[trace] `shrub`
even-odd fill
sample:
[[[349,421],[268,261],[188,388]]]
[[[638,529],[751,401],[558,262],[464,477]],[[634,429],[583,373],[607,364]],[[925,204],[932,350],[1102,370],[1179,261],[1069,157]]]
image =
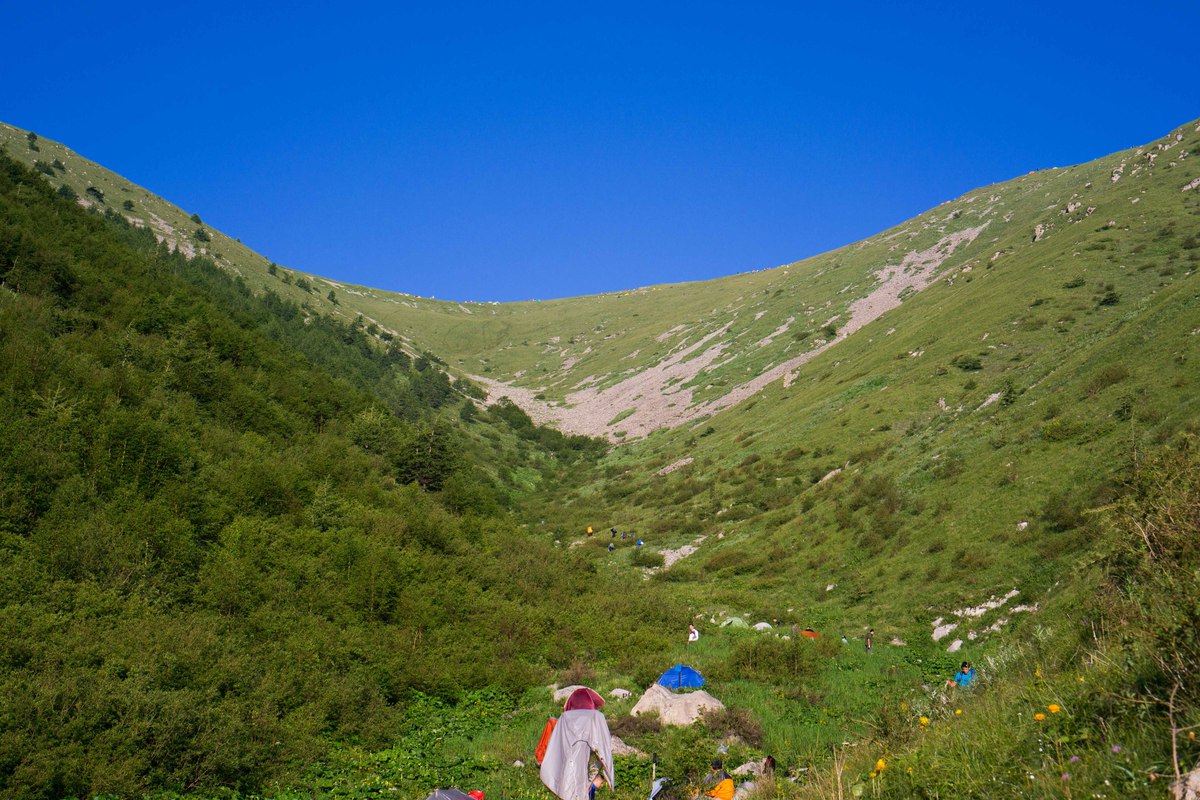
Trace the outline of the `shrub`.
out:
[[[755,747],[761,747],[763,740],[763,731],[761,723],[745,708],[732,708],[728,708],[706,710],[702,715],[701,721],[716,737],[721,739],[734,736]]]
[[[644,547],[636,548],[635,549],[630,559],[631,566],[646,568],[660,568],[664,566],[665,562],[664,556],[660,553],[655,551],[649,550]]]
[[[627,715],[615,718],[609,722],[610,731],[615,735],[627,740],[631,738],[660,732],[663,728],[657,712],[652,712],[634,716]]]
[[[950,361],[951,365],[965,371],[973,371],[982,369],[982,363],[980,357],[971,355],[961,354]]]
[[[1063,492],[1050,495],[1046,501],[1041,512],[1041,518],[1049,530],[1057,532],[1064,532],[1081,526],[1084,521],[1083,510],[1083,503],[1069,492]]]
[[[1096,397],[1101,391],[1126,379],[1130,374],[1129,370],[1122,364],[1112,364],[1103,367],[1095,373],[1089,381],[1087,387],[1087,395],[1091,398]]]
[[[560,677],[560,684],[564,686],[575,685],[585,685],[590,683],[595,680],[596,676],[595,671],[588,665],[578,659],[574,659],[568,668],[564,670]]]

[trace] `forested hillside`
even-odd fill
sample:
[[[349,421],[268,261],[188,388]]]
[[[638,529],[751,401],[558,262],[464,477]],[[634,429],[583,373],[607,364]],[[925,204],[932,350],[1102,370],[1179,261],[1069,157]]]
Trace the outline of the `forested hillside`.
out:
[[[548,466],[594,450],[586,441],[514,430],[504,416],[477,411],[430,359],[379,346],[358,326],[314,317],[271,294],[256,294],[209,263],[166,250],[149,233],[55,195],[35,174],[5,158],[0,163],[0,709],[0,794],[49,798],[107,792],[260,787],[318,760],[332,741],[386,744],[416,691],[451,698],[478,686],[522,689],[548,667],[565,666],[583,642],[615,637],[621,618],[662,614],[633,594],[613,591],[602,604],[592,565],[520,532],[503,509]]]

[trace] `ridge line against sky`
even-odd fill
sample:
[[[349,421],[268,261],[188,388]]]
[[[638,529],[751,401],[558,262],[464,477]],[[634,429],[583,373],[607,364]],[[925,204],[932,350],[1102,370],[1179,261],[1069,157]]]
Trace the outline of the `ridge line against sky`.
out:
[[[1193,36],[1200,27],[1200,3],[1091,4],[1084,8],[1017,2],[998,9],[865,3],[843,8],[765,3],[743,10],[715,4],[592,7],[463,5],[440,9],[401,3],[295,4],[284,13],[265,6],[219,2],[183,8],[142,8],[127,14],[89,3],[67,2],[48,10],[29,3],[4,11],[11,71],[0,98],[0,119],[56,140],[167,199],[286,267],[366,286],[455,300],[545,299],[712,278],[796,261],[870,236],[970,190],[1042,168],[1080,163],[1155,139],[1200,114]]]

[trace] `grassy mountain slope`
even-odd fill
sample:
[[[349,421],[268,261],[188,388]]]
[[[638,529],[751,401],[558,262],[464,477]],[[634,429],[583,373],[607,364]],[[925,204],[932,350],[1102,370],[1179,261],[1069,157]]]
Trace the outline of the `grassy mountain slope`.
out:
[[[1196,723],[1197,697],[1180,665],[1194,659],[1195,462],[1189,442],[1197,429],[1200,229],[1200,126],[1191,122],[1156,143],[1080,166],[1043,171],[965,195],[890,231],[803,263],[717,280],[551,302],[501,305],[445,303],[355,287],[338,287],[336,313],[392,336],[409,352],[431,351],[462,375],[473,375],[560,428],[629,440],[597,463],[541,463],[513,506],[527,526],[521,538],[548,565],[564,553],[606,599],[607,636],[573,635],[553,652],[580,659],[568,677],[633,688],[685,654],[714,681],[714,691],[740,712],[695,733],[671,733],[620,721],[631,742],[664,755],[664,767],[677,776],[700,769],[726,731],[742,734],[730,758],[774,753],[799,782],[763,790],[836,797],[834,763],[845,763],[844,789],[898,797],[979,796],[1103,792],[1106,780],[1126,796],[1154,796],[1153,779],[1173,770],[1167,713],[1178,727]],[[522,757],[551,705],[531,692],[524,698],[431,711],[453,734],[435,742],[409,719],[396,721],[394,748],[337,751],[305,778],[332,792],[364,797],[396,787],[413,797],[439,780],[472,781],[513,796],[539,796],[535,776],[507,765]],[[244,283],[284,293],[311,320],[326,309],[319,298],[256,261],[228,259],[225,269],[255,271]],[[820,630],[821,646],[716,627],[730,613]],[[983,665],[986,690],[965,698],[931,690],[965,656]],[[692,618],[704,629],[701,646],[687,651],[664,638]],[[647,543],[581,535],[587,526],[635,531]],[[13,129],[7,146],[32,163],[27,137]],[[641,779],[644,762],[621,761],[623,779]],[[876,628],[875,653],[862,653],[861,635]],[[414,784],[412,752],[422,753],[424,777]],[[51,166],[51,184],[80,180]],[[1184,730],[1183,764],[1198,756]],[[487,416],[520,418],[504,405]]]

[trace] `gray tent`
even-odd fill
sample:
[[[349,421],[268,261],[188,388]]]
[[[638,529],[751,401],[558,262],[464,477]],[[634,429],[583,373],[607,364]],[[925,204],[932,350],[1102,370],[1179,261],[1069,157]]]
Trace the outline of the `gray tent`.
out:
[[[425,800],[475,800],[466,793],[456,788],[448,788],[446,789],[435,789]]]
[[[588,764],[593,755],[599,761],[602,774],[610,787],[614,786],[612,739],[605,717],[597,710],[577,709],[563,712],[551,735],[540,769],[541,780],[553,793],[563,800],[587,800],[590,781]]]
[[[724,627],[731,626],[741,628],[750,628],[749,624],[741,617],[733,616],[721,622],[719,626]]]

